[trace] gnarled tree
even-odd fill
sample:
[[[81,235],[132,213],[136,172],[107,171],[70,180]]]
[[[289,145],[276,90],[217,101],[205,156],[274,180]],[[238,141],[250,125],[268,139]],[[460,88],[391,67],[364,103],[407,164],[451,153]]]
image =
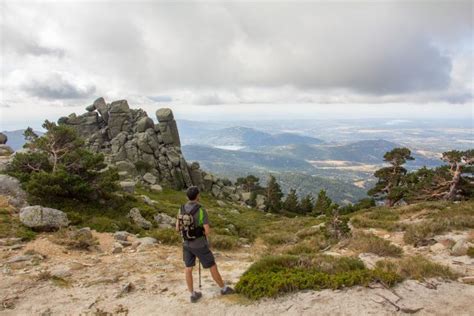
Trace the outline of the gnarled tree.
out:
[[[415,160],[411,155],[411,151],[407,148],[395,148],[384,155],[384,161],[390,164],[390,166],[382,168],[376,171],[374,175],[378,180],[374,188],[368,191],[368,194],[377,197],[385,199],[385,204],[390,207],[392,206],[403,198],[407,192],[406,179],[407,170],[402,166],[409,160]]]

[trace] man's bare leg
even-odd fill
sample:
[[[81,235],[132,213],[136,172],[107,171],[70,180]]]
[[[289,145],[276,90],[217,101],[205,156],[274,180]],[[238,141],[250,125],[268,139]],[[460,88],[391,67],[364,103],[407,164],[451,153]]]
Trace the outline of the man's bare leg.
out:
[[[188,289],[188,291],[192,294],[194,290],[193,287],[193,277],[192,273],[193,269],[192,267],[186,267],[185,270],[185,276]]]
[[[214,264],[210,269],[211,275],[214,280],[218,285],[221,289],[222,288],[224,287],[224,283],[222,278],[219,272],[216,264]]]

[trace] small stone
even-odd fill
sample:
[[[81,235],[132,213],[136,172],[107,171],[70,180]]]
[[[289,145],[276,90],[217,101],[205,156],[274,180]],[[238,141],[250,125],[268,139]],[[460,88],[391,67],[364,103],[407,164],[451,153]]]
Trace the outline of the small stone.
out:
[[[435,244],[430,246],[430,251],[436,253],[443,251],[445,248],[445,246],[441,243],[437,243]]]
[[[217,204],[221,207],[224,207],[228,204],[224,202],[225,201],[217,200]]]
[[[54,267],[51,271],[50,270],[51,276],[59,278],[65,278],[72,275],[71,269],[67,266],[61,265],[62,266],[58,266]]]
[[[114,243],[112,250],[112,254],[115,254],[122,253],[123,249],[123,247],[120,243],[116,242],[117,243]]]
[[[119,184],[123,190],[124,191],[128,193],[134,193],[135,189],[136,183],[132,181],[121,181]]]
[[[127,241],[128,237],[130,234],[128,232],[124,231],[118,231],[114,233],[114,239],[117,240],[123,241]]]
[[[157,184],[152,185],[150,186],[150,190],[153,192],[158,193],[162,192],[163,190],[162,186]]]
[[[156,176],[154,176],[154,175],[150,173],[146,173],[143,177],[143,180],[151,185],[154,185],[155,184],[157,180]]]
[[[465,240],[461,239],[456,242],[456,244],[452,247],[451,254],[454,256],[462,256],[467,254],[468,246]]]
[[[148,206],[152,206],[158,203],[157,201],[153,200],[147,196],[145,195],[143,195],[141,196],[145,204],[150,205]]]

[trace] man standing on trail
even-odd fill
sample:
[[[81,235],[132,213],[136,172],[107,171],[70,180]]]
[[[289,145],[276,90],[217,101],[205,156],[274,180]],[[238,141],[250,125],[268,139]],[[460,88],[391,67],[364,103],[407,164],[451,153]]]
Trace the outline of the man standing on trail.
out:
[[[192,271],[197,257],[202,265],[206,269],[210,269],[211,275],[214,280],[221,289],[220,291],[222,295],[232,294],[235,290],[225,285],[216,265],[214,257],[209,247],[208,238],[210,234],[210,227],[207,213],[199,203],[199,189],[193,185],[187,191],[188,202],[180,208],[176,224],[176,230],[181,233],[183,240],[183,258],[185,265],[185,276],[188,289],[191,294],[190,300],[193,303],[197,302],[203,295],[199,292],[194,291]]]

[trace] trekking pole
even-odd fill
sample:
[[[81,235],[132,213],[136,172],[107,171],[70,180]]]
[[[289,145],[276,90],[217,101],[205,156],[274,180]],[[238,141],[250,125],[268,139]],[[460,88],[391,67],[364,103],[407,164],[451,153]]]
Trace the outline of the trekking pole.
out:
[[[199,259],[198,258],[199,270],[199,287],[201,290],[201,263]]]

